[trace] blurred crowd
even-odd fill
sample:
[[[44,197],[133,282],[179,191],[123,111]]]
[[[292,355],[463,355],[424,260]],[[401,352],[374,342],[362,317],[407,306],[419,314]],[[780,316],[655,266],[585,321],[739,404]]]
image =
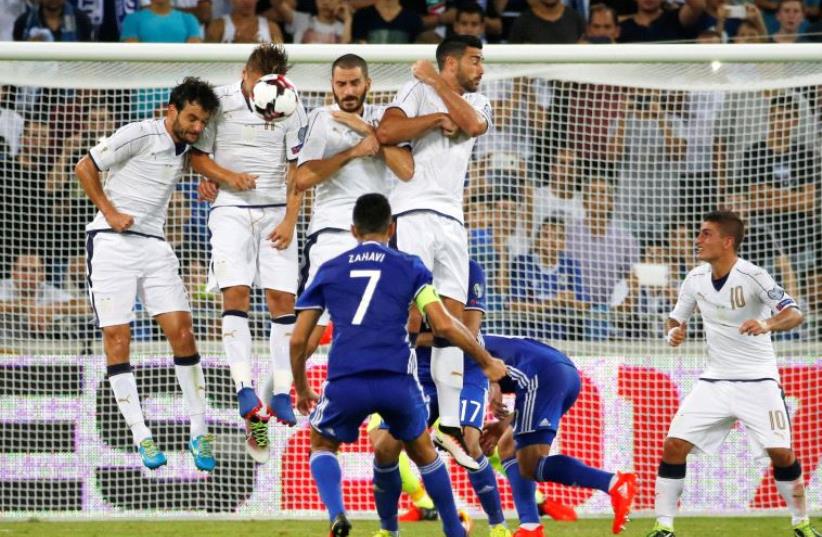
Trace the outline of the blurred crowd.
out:
[[[822,85],[763,91],[660,91],[523,77],[488,82],[481,88],[494,106],[494,129],[479,139],[468,174],[465,207],[471,254],[488,272],[489,329],[547,339],[602,340],[656,338],[675,301],[680,283],[697,262],[693,242],[703,213],[725,207],[741,212],[749,228],[741,254],[770,271],[814,320],[822,307],[822,272],[818,267],[820,245],[820,147],[822,127]],[[0,107],[0,336],[13,338],[96,337],[85,296],[85,227],[95,212],[74,178],[73,166],[88,149],[125,122],[163,113],[164,94],[127,90],[55,90],[3,87]],[[215,337],[220,308],[218,296],[206,290],[208,260],[207,205],[196,200],[197,176],[185,177],[170,204],[166,236],[180,258],[202,338]],[[142,315],[133,328],[136,340],[156,338],[150,319]],[[790,337],[819,337],[815,320]],[[329,95],[304,91],[305,102],[326,103]],[[373,94],[372,101],[388,102],[391,93]],[[300,225],[303,232],[310,195]]]
[[[451,32],[475,35],[490,43],[541,43],[545,44],[666,42],[734,43],[784,43],[821,41],[820,0],[505,0],[0,0],[0,40],[198,43],[253,43],[260,42],[368,44],[436,43]]]

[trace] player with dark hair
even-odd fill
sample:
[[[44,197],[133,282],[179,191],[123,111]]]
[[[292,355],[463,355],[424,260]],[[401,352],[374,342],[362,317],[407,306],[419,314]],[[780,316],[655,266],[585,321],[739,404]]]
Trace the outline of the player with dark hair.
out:
[[[75,171],[83,190],[100,211],[87,227],[86,255],[88,290],[97,321],[102,330],[108,378],[119,409],[131,431],[145,467],[155,469],[168,462],[154,441],[143,416],[135,378],[129,362],[130,331],[135,295],[160,325],[173,351],[176,375],[183,394],[184,406],[191,420],[189,448],[198,469],[212,471],[216,465],[213,450],[213,438],[207,431],[205,419],[205,382],[194,338],[191,312],[186,291],[179,273],[179,261],[164,237],[164,228],[169,200],[186,166],[190,145],[197,142],[218,107],[218,100],[210,85],[196,78],[188,78],[172,90],[165,118],[127,124],[94,147],[76,165]],[[109,172],[104,189],[100,176],[101,170]]]
[[[396,244],[399,250],[419,256],[433,273],[435,284],[442,294],[444,303],[453,316],[462,319],[468,285],[469,267],[468,247],[463,212],[463,193],[468,164],[476,138],[486,132],[491,124],[491,109],[488,99],[477,92],[483,73],[482,42],[474,36],[457,35],[446,38],[436,49],[439,73],[429,61],[417,61],[412,69],[415,79],[404,86],[386,111],[377,131],[378,142],[385,144],[411,142],[415,165],[413,179],[396,185],[391,195],[397,226]],[[468,454],[462,435],[459,417],[463,370],[463,354],[444,339],[434,338],[431,369],[437,388],[440,411],[440,424],[435,430],[435,442],[453,455],[458,463],[473,471],[478,469],[477,461]],[[419,331],[421,320],[415,315],[410,326],[412,334]]]
[[[246,420],[247,434],[246,449],[250,456],[262,464],[269,458],[268,420],[272,416],[291,427],[297,423],[290,400],[291,378],[288,354],[288,340],[295,318],[293,309],[298,282],[297,242],[293,239],[302,197],[294,186],[296,162],[305,135],[306,115],[302,105],[289,117],[273,124],[253,113],[250,99],[255,83],[266,74],[286,74],[288,58],[282,45],[264,44],[256,47],[249,56],[240,81],[215,89],[220,101],[220,110],[195,148],[192,158],[193,169],[208,179],[200,184],[205,198],[213,199],[208,223],[211,243],[210,288],[221,290],[223,297],[222,333],[224,349],[235,385],[240,415]],[[256,393],[252,378],[252,340],[248,318],[252,286],[263,287],[270,317],[269,350],[272,369],[273,395]],[[215,199],[214,184],[220,187]]]

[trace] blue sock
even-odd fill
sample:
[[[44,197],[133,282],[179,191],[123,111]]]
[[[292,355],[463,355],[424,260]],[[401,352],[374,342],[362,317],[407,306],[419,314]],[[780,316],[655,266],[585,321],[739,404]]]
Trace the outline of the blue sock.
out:
[[[614,474],[590,467],[574,458],[563,455],[555,455],[542,458],[537,466],[535,479],[542,482],[548,481],[566,485],[589,488],[609,492],[609,485]]]
[[[520,472],[516,458],[511,457],[502,462],[504,468],[512,490],[513,498],[517,512],[520,524],[532,523],[537,524],[541,523],[538,509],[535,498],[536,487],[536,483],[523,477]]]
[[[468,471],[468,476],[472,486],[479,499],[483,509],[487,515],[489,524],[494,525],[504,523],[504,516],[502,511],[500,498],[495,474],[493,469],[484,455],[478,460],[479,464],[479,469],[475,471]]]
[[[388,466],[381,466],[374,460],[373,470],[374,472],[373,485],[374,495],[377,509],[380,520],[380,528],[393,532],[399,530],[398,525],[398,504],[402,491],[402,480],[400,474],[398,462]]]
[[[329,515],[329,520],[333,521],[339,514],[344,513],[341,482],[342,480],[341,469],[336,454],[326,451],[311,452],[309,461],[311,473],[314,479],[321,499],[328,511]]]
[[[455,504],[449,476],[443,461],[438,456],[433,462],[419,469],[425,488],[435,505],[442,521],[444,533],[448,537],[465,537],[465,532],[460,521]]]

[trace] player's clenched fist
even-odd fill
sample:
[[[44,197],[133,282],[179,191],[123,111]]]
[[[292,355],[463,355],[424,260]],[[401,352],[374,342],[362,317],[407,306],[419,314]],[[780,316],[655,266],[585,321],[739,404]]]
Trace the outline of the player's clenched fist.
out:
[[[437,81],[439,74],[430,61],[426,60],[419,60],[412,65],[412,72],[413,76],[422,82],[431,85]]]
[[[673,347],[677,347],[684,341],[686,334],[684,325],[671,328],[668,333],[666,339],[669,345]]]
[[[507,374],[507,370],[504,362],[497,358],[492,358],[491,362],[487,366],[483,368],[483,372],[488,379],[493,382],[496,382],[503,378]]]
[[[353,155],[356,157],[368,157],[376,155],[380,149],[380,145],[375,135],[373,134],[369,134],[353,148]]]
[[[304,391],[301,390],[296,393],[297,400],[296,405],[299,411],[304,415],[309,415],[319,399],[319,396],[312,390],[309,388]]]
[[[255,189],[257,176],[246,173],[231,173],[226,178],[226,184],[232,188],[239,191],[243,191]]]
[[[219,191],[219,185],[215,182],[204,178],[198,185],[197,191],[199,200],[211,203],[215,201]]]
[[[114,210],[104,215],[107,222],[115,232],[120,232],[125,231],[134,225],[134,218],[130,215]]]
[[[766,321],[750,319],[746,321],[740,326],[739,331],[742,334],[757,336],[758,335],[762,335],[770,332],[770,327]]]

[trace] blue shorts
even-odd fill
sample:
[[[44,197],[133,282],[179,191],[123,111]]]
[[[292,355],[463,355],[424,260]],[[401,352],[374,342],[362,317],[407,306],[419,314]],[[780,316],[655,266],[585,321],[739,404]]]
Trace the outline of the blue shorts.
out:
[[[517,449],[536,444],[551,444],[555,438],[561,418],[575,403],[580,391],[580,380],[578,371],[574,367],[563,364],[553,364],[533,374],[512,377],[516,383],[516,390],[514,428],[514,438]]]
[[[486,412],[486,405],[488,386],[487,380],[484,385],[472,383],[463,385],[460,397],[460,420],[463,427],[469,426],[481,430],[483,426]],[[430,426],[436,421],[439,416],[439,412],[437,392],[435,384],[432,382],[421,382],[428,406],[428,425]]]
[[[392,436],[402,441],[411,441],[419,437],[427,428],[426,423],[427,411],[422,391],[415,377],[411,375],[375,373],[370,375],[360,375],[340,378],[326,382],[322,396],[309,419],[311,426],[323,436],[342,443],[352,443],[358,439],[360,426],[368,415],[379,412]]]

